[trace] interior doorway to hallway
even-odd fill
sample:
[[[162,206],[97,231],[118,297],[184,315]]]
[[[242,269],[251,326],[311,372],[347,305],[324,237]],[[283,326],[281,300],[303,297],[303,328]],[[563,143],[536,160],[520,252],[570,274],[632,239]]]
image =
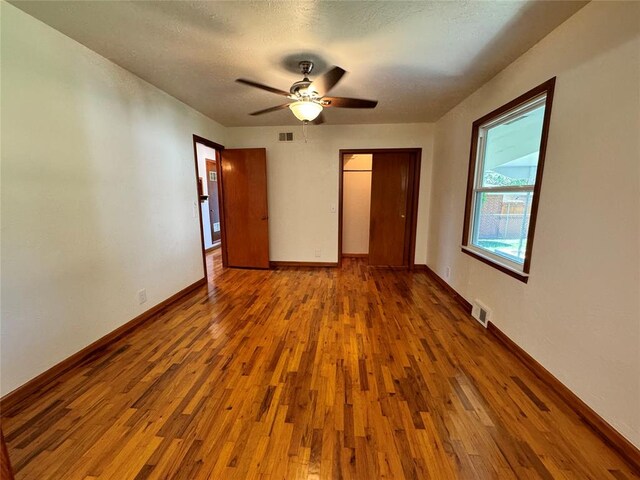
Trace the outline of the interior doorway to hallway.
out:
[[[205,274],[209,278],[206,257],[206,253],[222,246],[220,211],[220,190],[218,186],[220,158],[223,146],[202,137],[195,135],[193,137],[197,188],[199,217],[201,230],[202,250],[203,263]]]
[[[201,137],[193,135],[196,179],[202,246],[202,256],[205,273],[208,278],[210,272],[207,268],[207,254],[219,248],[219,257],[222,267],[269,269],[270,265],[269,255],[266,152],[266,148],[226,149],[220,145]]]

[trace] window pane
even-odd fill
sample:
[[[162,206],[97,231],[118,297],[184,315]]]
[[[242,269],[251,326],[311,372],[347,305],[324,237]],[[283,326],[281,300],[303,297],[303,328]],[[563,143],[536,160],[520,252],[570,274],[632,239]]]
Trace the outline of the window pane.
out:
[[[517,263],[523,264],[525,256],[533,192],[506,193],[499,193],[477,192],[474,219],[472,244],[478,247]]]
[[[503,186],[535,185],[545,106],[543,105],[508,118],[503,122],[481,130],[485,138],[484,147],[484,157],[482,177],[482,187]]]

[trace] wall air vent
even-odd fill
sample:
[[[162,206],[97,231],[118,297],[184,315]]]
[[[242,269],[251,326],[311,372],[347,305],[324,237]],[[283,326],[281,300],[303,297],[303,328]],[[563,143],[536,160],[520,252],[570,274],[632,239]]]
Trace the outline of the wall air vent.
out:
[[[279,134],[279,141],[282,142],[288,142],[293,141],[293,132],[282,132],[280,133]]]
[[[486,328],[491,316],[491,311],[487,307],[477,300],[473,304],[472,312],[472,316],[482,325]]]

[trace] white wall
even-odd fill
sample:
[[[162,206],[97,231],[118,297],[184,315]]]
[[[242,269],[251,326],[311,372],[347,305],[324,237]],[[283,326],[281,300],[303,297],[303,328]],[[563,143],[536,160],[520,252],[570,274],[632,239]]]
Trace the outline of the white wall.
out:
[[[301,126],[271,127],[236,127],[228,129],[228,148],[266,147],[267,151],[270,251],[270,260],[278,261],[337,262],[338,214],[339,149],[422,147],[422,160],[415,262],[423,265],[426,260],[429,190],[432,158],[433,124],[391,124],[386,125],[324,125],[308,127],[308,143],[304,143]],[[278,132],[294,132],[294,142],[278,142]],[[321,257],[315,257],[315,249],[321,249]]]
[[[371,199],[372,154],[354,154],[344,159],[343,186],[343,209],[342,250],[343,254],[367,254],[369,250],[370,210]]]
[[[523,56],[437,122],[427,263],[444,279],[446,266],[451,266],[450,284],[468,300],[481,299],[493,312],[493,322],[633,443],[640,447],[640,33],[640,2],[591,2]],[[524,284],[460,252],[471,127],[473,121],[555,75],[557,79],[529,283]]]
[[[225,129],[192,109],[65,36],[6,3],[1,1],[1,59],[2,134],[1,222],[2,235],[1,256],[1,395],[10,391],[203,276],[192,138],[194,133],[224,144]],[[138,305],[137,290],[146,288],[148,302]]]
[[[204,195],[209,195],[206,165],[206,160],[216,160],[216,153],[214,149],[199,143],[197,143],[196,146],[198,171],[198,175],[202,180],[202,189]],[[202,217],[205,249],[211,248],[213,244],[210,220],[209,199],[208,199],[200,203],[200,209]]]

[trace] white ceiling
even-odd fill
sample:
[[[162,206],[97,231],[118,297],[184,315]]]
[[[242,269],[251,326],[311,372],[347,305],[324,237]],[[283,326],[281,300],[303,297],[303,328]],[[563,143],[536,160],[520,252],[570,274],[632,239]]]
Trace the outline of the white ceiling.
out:
[[[251,79],[285,90],[301,77],[296,68],[298,60],[311,59],[319,64],[310,78],[332,65],[338,65],[350,72],[330,94],[337,96],[352,96],[380,100],[375,110],[330,109],[324,114],[328,124],[429,122],[437,119],[532,46],[586,3],[581,1],[426,1],[422,2],[236,1],[229,2],[179,1],[14,1],[13,4],[226,126],[298,124],[288,109],[257,117],[248,116],[249,112],[283,103],[283,97],[235,83],[234,79],[240,77]]]

